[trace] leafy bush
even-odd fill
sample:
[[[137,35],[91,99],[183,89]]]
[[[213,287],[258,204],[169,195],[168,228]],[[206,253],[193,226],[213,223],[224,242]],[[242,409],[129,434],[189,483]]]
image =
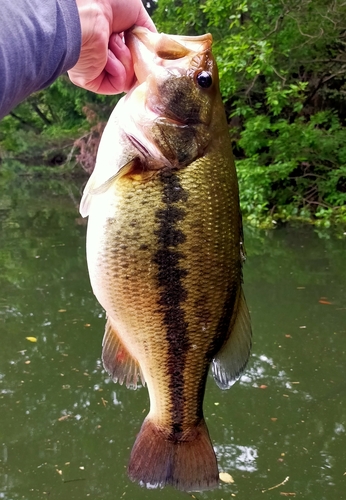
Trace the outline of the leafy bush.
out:
[[[177,34],[184,25],[186,34],[198,34],[209,30],[214,36],[214,51],[219,67],[221,90],[229,119],[240,184],[241,204],[245,220],[256,225],[264,225],[296,218],[327,224],[334,220],[346,222],[345,204],[346,200],[346,130],[345,126],[346,114],[346,10],[342,1],[326,2],[322,0],[272,0],[265,2],[258,0],[206,0],[202,2],[195,0],[159,0],[154,16],[159,28]]]
[[[73,147],[75,140],[81,136],[99,121],[107,119],[115,104],[119,100],[119,96],[103,96],[88,92],[71,84],[67,76],[63,75],[59,78],[48,88],[32,95],[22,103],[17,106],[13,111],[0,122],[0,157],[13,157],[28,163],[36,163],[48,160],[50,151],[60,151],[67,156]]]
[[[159,30],[170,33],[194,35],[210,31],[214,38],[213,50],[219,66],[221,90],[229,122],[240,183],[241,203],[245,220],[255,225],[270,225],[274,222],[300,219],[312,221],[320,225],[327,225],[334,221],[346,223],[346,10],[344,0],[329,2],[322,0],[213,0],[149,0],[144,3],[153,15]],[[50,146],[63,147],[106,118],[118,98],[91,94],[71,85],[65,77],[61,77],[48,89],[32,96],[0,123],[0,151],[27,157]]]

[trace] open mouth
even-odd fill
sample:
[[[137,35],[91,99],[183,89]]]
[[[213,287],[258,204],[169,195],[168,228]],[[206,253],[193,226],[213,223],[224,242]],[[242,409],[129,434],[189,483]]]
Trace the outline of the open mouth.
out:
[[[155,33],[143,27],[136,26],[124,34],[126,42],[131,52],[134,64],[135,73],[139,84],[143,83],[149,75],[155,72],[155,68],[165,68],[169,71],[178,68],[186,70],[191,66],[191,62],[197,54],[201,54],[211,47],[213,37],[209,34],[193,37],[178,36]]]

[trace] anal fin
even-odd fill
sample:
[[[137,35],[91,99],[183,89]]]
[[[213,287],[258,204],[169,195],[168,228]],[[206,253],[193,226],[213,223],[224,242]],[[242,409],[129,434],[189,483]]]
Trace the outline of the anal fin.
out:
[[[105,369],[112,378],[114,382],[118,382],[121,386],[125,382],[126,387],[133,389],[136,389],[140,380],[144,386],[145,382],[138,361],[131,355],[121,341],[110,317],[108,317],[106,324],[103,342],[102,358],[103,364]]]
[[[212,365],[212,371],[216,384],[222,389],[227,389],[231,387],[240,376],[246,365],[250,354],[252,333],[250,317],[243,291],[241,288],[237,309],[236,318],[229,336],[228,340],[214,358]]]

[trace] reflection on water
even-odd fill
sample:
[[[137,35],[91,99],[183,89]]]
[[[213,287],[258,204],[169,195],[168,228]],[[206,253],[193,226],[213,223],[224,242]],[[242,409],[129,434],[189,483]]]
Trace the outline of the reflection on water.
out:
[[[253,472],[258,470],[256,460],[258,457],[258,450],[254,447],[238,445],[224,445],[220,444],[215,446],[215,449],[218,459],[223,458],[224,464],[224,468],[230,471],[238,470],[239,471]]]
[[[91,293],[85,262],[85,228],[76,210],[75,202],[80,192],[69,183],[45,185],[25,182],[5,191],[0,206],[0,483],[0,498],[8,500],[52,498],[56,500],[98,498],[162,499],[163,491],[146,491],[128,481],[126,466],[132,444],[148,409],[147,390],[130,391],[109,381],[100,364],[101,344],[104,326],[104,313]],[[221,392],[210,377],[205,400],[205,414],[221,469],[231,474],[235,483],[221,485],[219,490],[197,494],[196,498],[219,500],[234,497],[242,499],[276,498],[287,496],[315,500],[343,498],[346,478],[345,451],[346,402],[345,351],[346,347],[345,258],[345,236],[334,237],[326,232],[321,239],[311,228],[298,229],[281,229],[273,232],[247,231],[246,238],[248,258],[245,268],[245,289],[254,325],[254,346],[250,364],[240,382],[229,391]],[[164,495],[168,500],[192,496],[166,488]]]

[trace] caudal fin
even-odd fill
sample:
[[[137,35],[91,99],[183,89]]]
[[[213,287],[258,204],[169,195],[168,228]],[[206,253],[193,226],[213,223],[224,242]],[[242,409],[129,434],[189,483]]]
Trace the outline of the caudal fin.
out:
[[[179,440],[169,439],[150,419],[146,419],[143,423],[132,450],[128,469],[128,473],[131,480],[149,488],[161,487],[170,485],[180,490],[189,491],[200,491],[217,488],[219,475],[216,458],[209,435],[207,427],[204,420],[193,430],[185,440]]]

